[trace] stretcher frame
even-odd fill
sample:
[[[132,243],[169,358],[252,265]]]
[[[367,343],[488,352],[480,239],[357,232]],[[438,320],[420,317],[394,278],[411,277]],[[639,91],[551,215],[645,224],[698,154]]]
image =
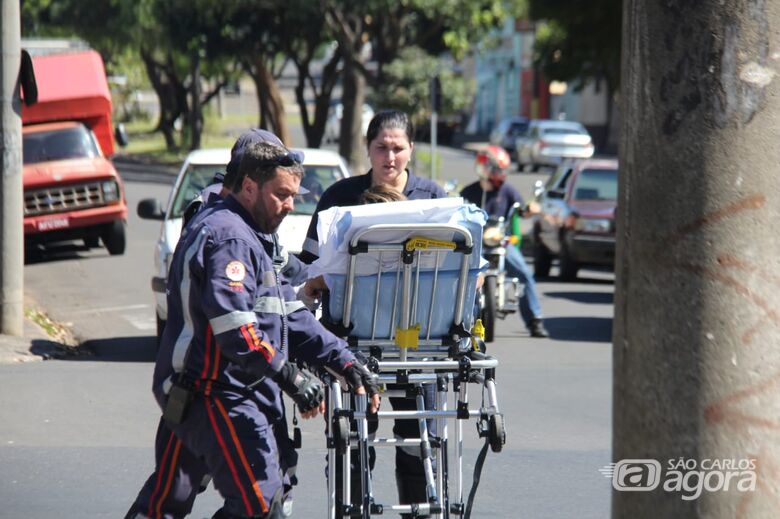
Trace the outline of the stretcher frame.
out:
[[[463,455],[463,421],[479,419],[480,436],[486,436],[493,451],[500,451],[505,441],[503,417],[499,410],[495,376],[498,360],[484,355],[484,343],[470,330],[464,328],[464,309],[469,308],[474,295],[467,293],[470,259],[473,249],[472,235],[465,227],[454,224],[378,224],[359,230],[350,241],[342,319],[335,331],[346,338],[351,348],[365,356],[381,387],[390,384],[400,385],[401,389],[383,392],[382,397],[414,395],[418,409],[410,411],[380,411],[373,415],[366,414],[367,399],[366,395],[355,395],[353,410],[344,382],[325,373],[327,410],[326,435],[328,451],[328,518],[359,517],[365,519],[388,512],[443,518],[464,515],[462,459]],[[427,502],[411,504],[381,504],[375,499],[368,456],[369,446],[380,447],[416,446],[420,448],[425,473]],[[368,253],[379,253],[370,339],[350,337],[353,299],[360,257]],[[452,324],[446,336],[431,337],[433,309],[439,277],[440,253],[462,254]],[[398,255],[389,336],[382,337],[377,334],[382,259],[385,254]],[[435,256],[425,338],[416,335],[420,284],[420,255],[424,251]],[[420,437],[404,439],[388,438],[368,438],[368,420],[409,419],[418,419]],[[353,450],[358,452],[362,496],[359,504],[352,504],[351,487]],[[412,235],[399,243],[372,243],[371,238],[387,232],[406,233]],[[425,410],[422,387],[426,384],[436,384],[436,410]],[[482,405],[476,409],[469,409],[469,386],[477,384],[482,388]],[[336,456],[342,457],[341,496],[336,496]],[[449,425],[454,420],[454,468],[450,462]],[[429,437],[426,419],[436,420],[438,437]],[[453,236],[451,241],[429,238],[443,233]],[[454,492],[450,492],[449,473],[455,476]],[[456,396],[454,407],[450,408],[450,393]],[[400,315],[396,316],[398,297],[400,297]],[[357,433],[351,432],[351,424],[356,424]],[[432,470],[435,455],[437,470]]]

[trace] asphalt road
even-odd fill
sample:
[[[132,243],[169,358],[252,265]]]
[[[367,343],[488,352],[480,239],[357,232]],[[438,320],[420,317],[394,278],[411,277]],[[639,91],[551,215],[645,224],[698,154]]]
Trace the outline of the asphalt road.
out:
[[[105,251],[64,248],[25,267],[26,290],[57,320],[71,323],[77,336],[95,351],[95,357],[0,366],[4,386],[0,398],[0,518],[98,518],[121,517],[152,468],[154,431],[159,414],[150,394],[154,349],[154,316],[150,282],[154,244],[160,223],[140,220],[133,214],[138,200],[145,197],[167,198],[169,176],[123,169],[131,211],[126,255],[112,258]],[[542,282],[538,284],[551,339],[530,339],[516,315],[499,322],[497,340],[488,350],[500,359],[498,374],[499,399],[507,420],[508,442],[502,454],[488,453],[472,517],[533,518],[601,518],[609,516],[610,483],[597,470],[610,461],[612,275],[584,270],[583,279],[575,283]],[[294,517],[325,517],[324,444],[321,420],[306,421]],[[377,496],[385,503],[394,498],[391,450],[380,450]],[[447,150],[442,162],[452,178],[471,180],[471,156],[456,150]],[[471,421],[465,425],[466,447],[463,466],[467,484],[480,443]],[[219,496],[211,489],[199,497],[192,517],[209,517],[220,506]],[[515,174],[510,179],[526,196],[538,175]]]

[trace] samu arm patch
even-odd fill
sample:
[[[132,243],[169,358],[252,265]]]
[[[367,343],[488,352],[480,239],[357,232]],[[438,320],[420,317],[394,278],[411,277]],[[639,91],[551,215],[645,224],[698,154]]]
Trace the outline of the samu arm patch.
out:
[[[243,281],[246,276],[246,267],[241,261],[235,260],[231,260],[227,265],[225,269],[225,274],[229,281],[228,285],[235,291],[243,291]]]

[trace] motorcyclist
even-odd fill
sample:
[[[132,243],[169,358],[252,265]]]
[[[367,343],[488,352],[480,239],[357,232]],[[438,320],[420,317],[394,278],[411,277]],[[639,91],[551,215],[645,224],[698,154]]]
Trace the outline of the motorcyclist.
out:
[[[476,153],[476,170],[479,180],[465,187],[460,194],[466,200],[477,205],[486,211],[490,217],[511,217],[510,213],[514,204],[518,202],[522,213],[527,213],[527,208],[523,199],[516,189],[506,182],[507,171],[511,163],[509,155],[503,148],[492,145]],[[505,263],[508,276],[518,278],[524,286],[524,292],[519,304],[521,316],[531,336],[542,338],[550,336],[544,327],[541,309],[532,272],[526,263],[523,256],[515,245],[509,245],[506,250]]]

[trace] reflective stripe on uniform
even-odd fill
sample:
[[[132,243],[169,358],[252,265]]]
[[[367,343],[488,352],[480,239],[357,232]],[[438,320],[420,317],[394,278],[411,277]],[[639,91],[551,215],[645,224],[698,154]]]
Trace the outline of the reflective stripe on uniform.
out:
[[[210,319],[209,322],[212,328],[214,335],[217,335],[232,330],[237,329],[246,324],[256,324],[256,320],[254,312],[248,311],[235,311]]]
[[[172,358],[172,366],[175,372],[179,372],[183,371],[186,354],[193,336],[193,324],[189,309],[190,275],[190,271],[189,264],[192,258],[198,251],[207,234],[205,227],[185,253],[185,257],[180,287],[180,292],[184,325],[175,343]]]
[[[260,313],[269,313],[279,315],[285,315],[306,307],[302,301],[285,301],[284,304],[280,298],[273,296],[265,296],[257,298],[253,311]]]
[[[318,240],[312,239],[314,238],[307,237],[303,244],[302,250],[310,253],[316,256],[318,256],[319,251],[319,247]]]
[[[295,301],[289,301],[285,302],[285,310],[287,314],[289,314],[301,309],[305,308],[305,302],[297,300]]]

